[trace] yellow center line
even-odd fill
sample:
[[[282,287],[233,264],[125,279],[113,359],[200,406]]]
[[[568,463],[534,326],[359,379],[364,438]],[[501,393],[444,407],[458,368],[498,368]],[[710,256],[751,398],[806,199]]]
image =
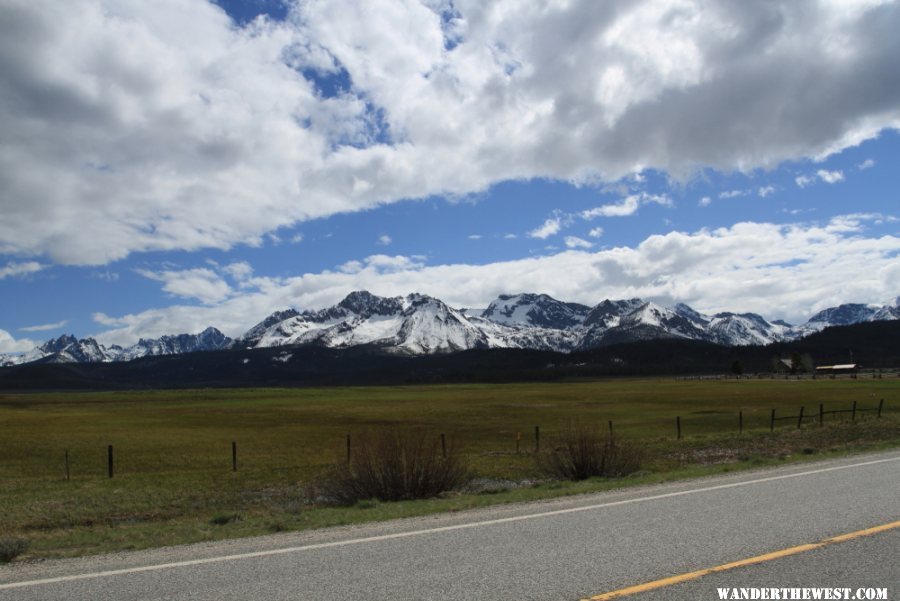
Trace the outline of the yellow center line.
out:
[[[623,597],[697,579],[710,574],[722,572],[741,567],[753,565],[805,552],[862,537],[900,528],[900,520],[878,526],[828,538],[819,542],[801,545],[713,567],[690,572],[620,589],[591,597],[581,601],[604,601]]]

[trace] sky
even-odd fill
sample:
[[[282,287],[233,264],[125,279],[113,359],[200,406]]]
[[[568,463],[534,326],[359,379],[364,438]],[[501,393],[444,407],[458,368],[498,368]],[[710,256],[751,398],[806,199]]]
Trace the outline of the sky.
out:
[[[535,292],[590,305],[606,300],[638,297],[667,305],[683,302],[703,312],[738,311],[801,324],[818,310],[843,303],[893,304],[900,293],[900,35],[900,2],[873,0],[746,1],[736,0],[271,0],[0,0],[0,353],[19,353],[63,332],[125,346],[147,337],[217,328],[235,337],[279,308],[319,309],[360,288],[385,296],[425,293],[458,307],[484,307],[501,293]]]

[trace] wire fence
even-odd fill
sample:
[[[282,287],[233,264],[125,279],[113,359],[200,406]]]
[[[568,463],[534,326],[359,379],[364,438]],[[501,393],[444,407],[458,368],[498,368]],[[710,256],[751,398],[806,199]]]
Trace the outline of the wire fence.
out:
[[[201,456],[173,455],[170,447],[167,453],[148,454],[146,449],[139,450],[126,444],[124,449],[110,444],[105,446],[103,454],[98,449],[78,458],[78,473],[98,475],[102,464],[106,478],[121,476],[120,457],[141,454],[141,460],[130,463],[125,471],[130,474],[153,472],[161,468],[169,471],[202,470],[222,472],[226,465],[235,473],[250,464],[257,468],[279,469],[287,467],[299,455],[288,450],[279,455],[263,452],[258,448],[243,457],[238,439],[219,445],[220,451],[209,449]],[[828,422],[840,421],[854,423],[867,417],[879,419],[889,411],[883,398],[875,404],[864,405],[854,401],[849,405],[827,408],[823,402],[808,411],[804,405],[797,412],[785,414],[774,408],[768,413],[768,419],[764,423],[758,410],[753,412],[752,419],[740,409],[729,420],[727,415],[717,414],[713,423],[703,416],[692,415],[685,419],[678,415],[672,420],[668,437],[678,440],[691,435],[734,432],[739,435],[751,430],[758,431],[768,429],[771,433],[780,427],[802,428],[822,427]],[[517,454],[542,452],[542,437],[546,438],[548,431],[536,424],[530,433],[517,428],[511,436],[493,437],[488,444],[479,446],[481,452]],[[67,482],[73,478],[74,449],[60,449],[62,473]],[[344,450],[337,454],[349,463],[353,455],[355,439],[353,433],[346,433],[340,445]],[[620,435],[620,427],[611,420],[607,420],[601,427],[611,437]],[[441,452],[445,457],[447,453],[447,433],[441,432],[439,437]],[[625,431],[635,428],[637,422],[628,422]],[[660,420],[652,420],[652,424],[659,432]],[[254,448],[253,441],[247,441],[249,447]],[[551,428],[549,433],[552,438],[555,431]],[[98,461],[103,456],[104,462]]]

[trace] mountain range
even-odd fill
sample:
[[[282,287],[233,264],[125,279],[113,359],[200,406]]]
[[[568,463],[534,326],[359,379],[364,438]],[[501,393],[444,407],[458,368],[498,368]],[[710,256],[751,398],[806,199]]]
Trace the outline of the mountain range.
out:
[[[233,341],[213,326],[198,334],[167,335],[157,339],[142,339],[131,347],[104,346],[92,338],[79,339],[65,334],[21,355],[0,355],[0,366],[28,363],[90,363],[124,361],[145,357],[231,349],[312,346],[332,348],[375,347],[394,354],[413,355],[441,354],[472,349],[511,348],[561,352],[576,352],[614,344],[657,339],[685,339],[731,346],[761,345],[796,340],[832,326],[878,321],[900,320],[900,297],[894,306],[846,304],[820,311],[799,327],[780,321],[769,321],[757,314],[725,312],[707,316],[682,303],[669,308],[639,299],[605,300],[594,306],[560,301],[544,294],[501,295],[484,309],[456,309],[436,298],[416,293],[401,297],[380,297],[365,291],[355,291],[334,306],[316,311],[281,310],[272,314]]]

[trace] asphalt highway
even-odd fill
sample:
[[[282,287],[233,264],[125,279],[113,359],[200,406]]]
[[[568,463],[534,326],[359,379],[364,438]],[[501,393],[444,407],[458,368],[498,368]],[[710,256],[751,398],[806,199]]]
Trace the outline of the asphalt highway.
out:
[[[255,600],[576,600],[897,522],[900,518],[900,452],[894,451],[627,490],[385,523],[77,559],[17,564],[0,567],[0,601]],[[891,599],[900,599],[900,527],[799,553],[638,594],[632,599],[717,599],[715,588],[729,586],[888,587]]]
[[[665,587],[633,597],[634,601],[677,601],[685,599],[706,600],[718,600],[718,588],[803,588],[850,589],[850,594],[855,596],[861,588],[860,597],[864,599],[871,589],[887,589],[888,599],[900,599],[900,528],[882,535],[867,537],[748,567],[738,571],[715,574],[696,580]]]

